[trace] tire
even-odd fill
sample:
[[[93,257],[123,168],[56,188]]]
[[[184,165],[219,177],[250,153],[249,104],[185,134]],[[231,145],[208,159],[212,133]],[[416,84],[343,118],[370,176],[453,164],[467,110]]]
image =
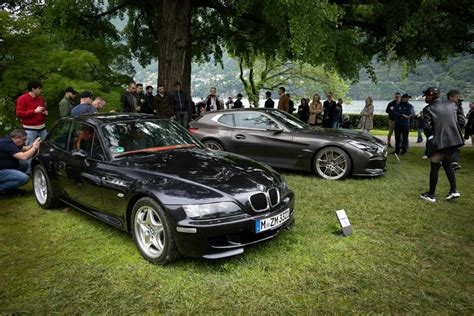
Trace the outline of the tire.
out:
[[[350,158],[346,152],[340,148],[336,147],[327,147],[320,150],[316,155],[313,162],[314,170],[320,177],[331,180],[341,180],[345,178],[350,174],[351,170],[351,162]]]
[[[208,149],[216,151],[225,151],[224,147],[223,146],[220,142],[213,140],[206,140],[202,142],[206,145],[206,146]]]
[[[176,246],[171,230],[172,229],[169,220],[160,205],[153,199],[146,197],[138,200],[133,207],[131,221],[131,228],[133,239],[138,250],[145,259],[154,264],[164,265],[174,261],[179,257],[179,252]]]
[[[33,187],[36,200],[39,206],[45,209],[50,209],[56,207],[60,205],[60,201],[59,200],[53,191],[51,183],[46,170],[42,165],[38,165],[34,168],[33,175]]]

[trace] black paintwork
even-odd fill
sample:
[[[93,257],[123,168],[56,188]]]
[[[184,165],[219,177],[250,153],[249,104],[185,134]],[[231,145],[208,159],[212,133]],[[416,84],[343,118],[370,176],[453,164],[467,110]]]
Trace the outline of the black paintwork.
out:
[[[247,158],[229,153],[210,151],[197,141],[197,147],[161,151],[144,155],[133,155],[116,158],[106,150],[106,158],[102,161],[73,155],[73,151],[60,149],[47,138],[41,145],[39,153],[33,161],[33,167],[38,164],[44,165],[55,192],[60,200],[122,230],[130,231],[130,213],[134,203],[141,197],[146,196],[154,198],[164,209],[173,226],[172,231],[179,250],[182,254],[190,256],[217,258],[239,253],[244,246],[273,237],[282,229],[292,227],[293,221],[294,195],[289,189],[280,190],[282,196],[280,204],[269,210],[261,213],[255,213],[249,205],[248,198],[253,193],[265,191],[273,187],[281,188],[285,179],[269,167]],[[243,211],[240,215],[209,220],[190,220],[182,209],[182,205],[217,202],[230,201],[237,203]],[[156,119],[152,116],[140,114],[95,114],[63,119],[57,122],[78,121],[87,123],[94,127],[96,133],[102,138],[101,126],[112,122]],[[288,208],[291,210],[291,218],[282,226],[259,235],[255,234],[255,220],[276,214]],[[193,234],[177,232],[176,226],[196,228],[197,232]],[[107,142],[101,140],[102,147]]]

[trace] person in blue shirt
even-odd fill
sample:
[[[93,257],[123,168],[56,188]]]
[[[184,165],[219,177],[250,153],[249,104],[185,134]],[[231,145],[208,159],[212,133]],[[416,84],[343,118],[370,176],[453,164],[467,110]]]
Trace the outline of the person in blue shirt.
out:
[[[93,106],[92,105],[92,99],[93,97],[91,92],[89,91],[85,91],[79,94],[80,101],[80,104],[74,107],[71,111],[71,116],[73,117],[77,117],[83,114],[88,113],[93,113],[97,112],[97,109]]]
[[[25,162],[32,158],[40,146],[41,140],[39,137],[35,139],[31,145],[25,147],[26,133],[22,128],[14,130],[7,136],[0,138],[0,199],[6,197],[6,192],[17,188],[27,183],[30,177],[26,174],[29,165]]]
[[[409,140],[408,138],[410,126],[411,119],[414,115],[414,109],[412,105],[408,102],[411,96],[406,93],[402,95],[400,103],[395,105],[393,113],[395,120],[395,139],[396,143],[395,150],[395,154],[405,155],[407,153]]]

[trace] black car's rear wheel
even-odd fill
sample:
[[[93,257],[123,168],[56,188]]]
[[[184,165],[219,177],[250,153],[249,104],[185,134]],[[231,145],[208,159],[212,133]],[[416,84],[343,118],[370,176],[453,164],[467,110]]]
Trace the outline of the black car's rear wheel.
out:
[[[314,168],[316,173],[320,176],[326,179],[333,180],[338,180],[343,179],[348,176],[351,170],[351,162],[349,157],[347,153],[343,150],[337,147],[326,147],[318,152],[314,159]]]
[[[171,226],[163,210],[155,200],[146,197],[138,200],[133,209],[132,214],[132,236],[137,247],[142,256],[149,261],[155,264],[166,264],[175,260],[179,255],[171,230]]]
[[[222,144],[221,145],[218,141],[210,140],[206,140],[202,142],[206,145],[206,147],[209,149],[216,151],[225,151],[225,150]]]
[[[59,201],[53,192],[52,188],[47,172],[43,166],[38,165],[34,168],[33,175],[33,187],[36,199],[38,204],[43,208],[48,209],[55,207],[59,205]]]

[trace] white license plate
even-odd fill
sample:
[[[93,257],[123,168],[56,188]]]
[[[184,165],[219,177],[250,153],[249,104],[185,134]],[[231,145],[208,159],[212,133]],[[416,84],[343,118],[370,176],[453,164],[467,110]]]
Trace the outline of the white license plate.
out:
[[[256,233],[258,233],[281,226],[282,224],[290,218],[290,209],[288,209],[283,212],[274,216],[270,217],[264,219],[256,220]]]

